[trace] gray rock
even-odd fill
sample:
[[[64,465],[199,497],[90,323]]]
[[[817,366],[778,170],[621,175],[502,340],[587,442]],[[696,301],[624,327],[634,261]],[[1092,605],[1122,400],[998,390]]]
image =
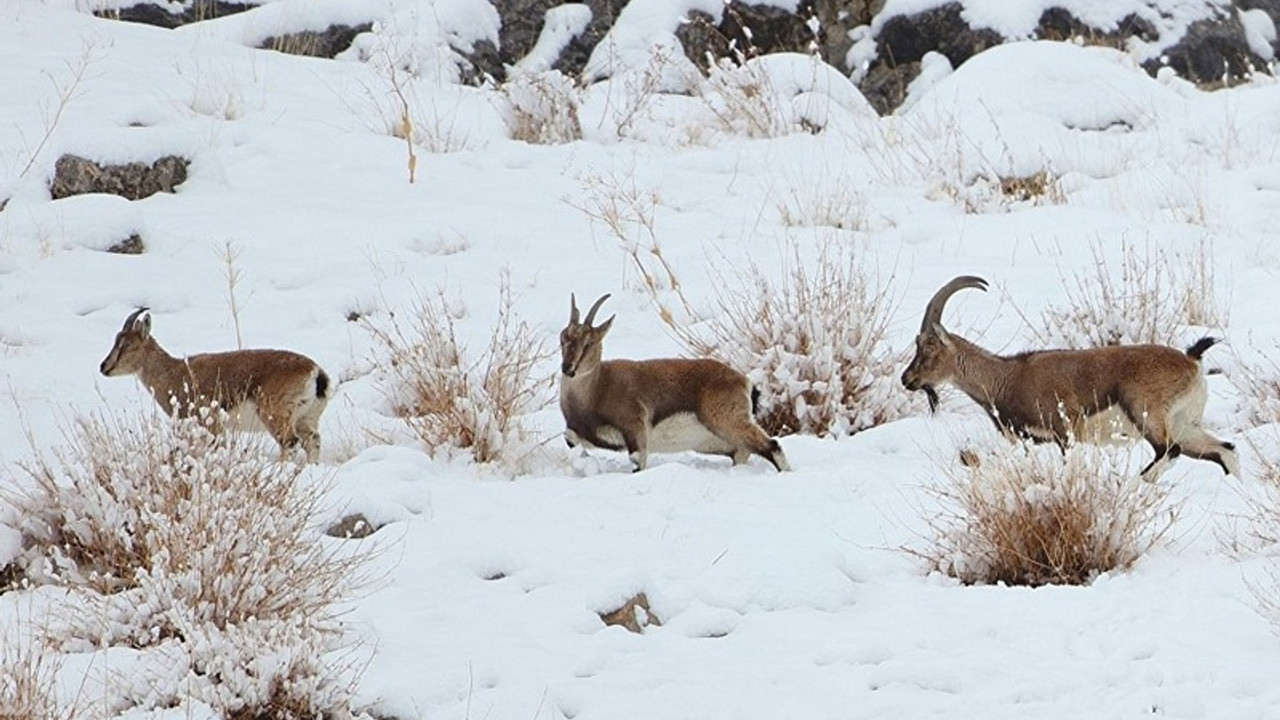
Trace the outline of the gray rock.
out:
[[[1211,87],[1229,86],[1244,79],[1255,70],[1266,70],[1267,62],[1253,53],[1247,42],[1243,26],[1236,11],[1228,11],[1225,16],[1212,20],[1203,20],[1193,23],[1179,42],[1166,50],[1162,58],[1144,62],[1144,68],[1153,75],[1166,65],[1174,70],[1180,76],[1195,83]]]
[[[151,25],[171,29],[196,22],[237,14],[257,7],[257,3],[245,3],[220,0],[194,0],[194,2],[142,2],[126,8],[95,11],[95,15],[106,18]]]
[[[175,188],[187,179],[189,160],[176,156],[165,156],[150,164],[135,162],[124,165],[104,166],[76,155],[64,155],[55,163],[55,175],[49,189],[54,200],[86,193],[104,193],[118,195],[130,200],[138,200],[160,192],[173,192]]]
[[[322,31],[302,31],[269,37],[261,43],[259,47],[288,54],[312,57],[333,58],[349,48],[358,35],[372,30],[372,23],[364,23],[356,26],[342,25],[333,25]]]

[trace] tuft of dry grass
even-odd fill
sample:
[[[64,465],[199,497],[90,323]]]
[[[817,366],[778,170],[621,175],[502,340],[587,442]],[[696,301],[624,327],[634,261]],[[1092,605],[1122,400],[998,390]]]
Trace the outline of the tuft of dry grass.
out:
[[[315,541],[320,534],[310,525],[321,510],[327,484],[303,479],[305,466],[275,461],[277,454],[259,434],[213,432],[217,411],[193,419],[171,419],[154,411],[114,416],[97,414],[77,418],[62,447],[37,454],[24,468],[34,483],[9,499],[19,509],[20,525],[27,547],[21,560],[26,577],[37,584],[57,584],[103,595],[163,588],[172,603],[199,610],[196,619],[221,628],[246,621],[297,616],[320,618],[354,586],[361,557],[339,557]],[[159,616],[144,632],[160,636],[178,634],[182,630]],[[147,638],[135,638],[129,644],[146,644]]]
[[[391,314],[387,322],[364,320],[376,346],[379,387],[395,415],[401,418],[428,450],[453,449],[468,451],[476,462],[517,465],[534,444],[532,433],[523,424],[524,416],[546,405],[553,377],[538,375],[538,367],[552,355],[543,338],[530,326],[516,317],[508,281],[503,279],[498,320],[484,349],[476,356],[459,342],[454,323],[457,311],[441,290],[433,297],[420,297],[404,319]]]
[[[780,103],[780,96],[774,89],[770,76],[761,64],[751,62],[740,56],[736,59],[722,58],[712,66],[698,93],[704,104],[728,132],[752,138],[767,138],[780,137],[794,132],[798,127],[789,120]]]
[[[295,702],[309,705],[305,717],[343,717],[351,707],[349,668],[334,668],[324,658],[345,645],[337,613],[361,586],[368,549],[328,545],[316,523],[323,507],[329,479],[312,477],[304,466],[276,461],[276,450],[258,434],[212,432],[223,419],[215,409],[198,418],[171,419],[156,410],[136,414],[80,416],[66,432],[63,445],[51,450],[39,449],[24,467],[31,481],[5,495],[16,510],[25,547],[19,561],[28,582],[66,587],[68,604],[41,629],[49,643],[79,650],[108,647],[136,648],[155,661],[132,680],[140,687],[122,691],[122,700],[140,708],[175,707],[192,697],[230,716],[244,708],[260,708],[251,717],[290,717],[270,714],[272,683],[289,687]]]
[[[1261,553],[1271,558],[1263,572],[1263,579],[1249,582],[1249,588],[1254,598],[1256,611],[1269,622],[1274,632],[1280,635],[1280,566],[1274,559],[1274,549],[1280,545],[1280,458],[1276,457],[1274,449],[1280,441],[1280,432],[1272,430],[1264,442],[1272,450],[1266,450],[1263,443],[1251,437],[1247,439],[1253,451],[1253,464],[1247,480],[1236,479],[1232,484],[1245,503],[1245,511],[1235,519],[1231,533],[1223,539],[1228,552],[1234,555]]]
[[[1238,362],[1230,371],[1228,378],[1237,391],[1246,421],[1253,427],[1280,422],[1280,365],[1270,357],[1264,356],[1255,360]]]
[[[1067,300],[1065,304],[1047,306],[1043,311],[1040,323],[1030,323],[1036,330],[1037,340],[1044,345],[1077,348],[1124,344],[1177,344],[1184,326],[1224,328],[1228,320],[1225,306],[1217,294],[1211,244],[1203,241],[1179,254],[1148,244],[1140,248],[1122,239],[1119,261],[1109,260],[1102,242],[1092,243],[1093,266],[1065,281]]]
[[[4,720],[72,720],[79,714],[75,707],[63,707],[57,698],[56,673],[58,669],[56,662],[50,658],[44,647],[31,638],[25,640],[9,636],[17,632],[0,634],[0,717]]]
[[[713,272],[714,311],[699,311],[685,293],[680,274],[667,259],[658,240],[655,221],[658,194],[615,179],[587,178],[583,204],[578,209],[610,230],[626,254],[672,336],[693,356],[716,358],[745,374],[761,392],[758,422],[771,436],[797,433],[841,435],[854,433],[912,413],[919,401],[900,390],[896,377],[907,356],[889,346],[887,332],[894,306],[886,283],[866,268],[857,253],[836,242],[824,242],[811,248],[789,241],[783,272],[776,277],[755,264],[711,263],[729,269]]]
[[[514,72],[500,90],[506,102],[506,119],[511,138],[526,143],[548,145],[569,143],[581,139],[583,135],[578,113],[580,91],[572,80],[555,69],[543,73]]]
[[[1067,199],[1058,177],[1045,168],[1028,176],[1005,176],[999,178],[999,186],[1001,194],[1008,202],[1029,202],[1035,204],[1061,205],[1066,203]]]
[[[940,463],[944,479],[927,490],[938,506],[927,519],[929,533],[921,546],[903,549],[926,562],[929,567],[971,585],[1003,583],[1011,585],[1088,584],[1101,573],[1127,569],[1170,531],[1178,516],[1178,505],[1170,500],[1170,488],[1121,472],[1096,448],[1073,446],[1064,453],[1053,447],[1007,448],[965,464]]]

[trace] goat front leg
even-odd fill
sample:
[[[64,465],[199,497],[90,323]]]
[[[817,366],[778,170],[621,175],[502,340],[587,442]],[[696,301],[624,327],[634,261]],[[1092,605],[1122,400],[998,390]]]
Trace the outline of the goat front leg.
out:
[[[625,443],[628,454],[633,463],[633,472],[639,472],[648,468],[648,455],[649,424],[644,416],[624,427],[619,427]]]

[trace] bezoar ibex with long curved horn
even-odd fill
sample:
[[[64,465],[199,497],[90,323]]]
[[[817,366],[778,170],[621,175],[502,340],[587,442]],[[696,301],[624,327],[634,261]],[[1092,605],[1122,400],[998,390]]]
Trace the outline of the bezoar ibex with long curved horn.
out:
[[[1178,454],[1216,462],[1226,473],[1239,474],[1233,445],[1213,437],[1201,427],[1208,393],[1200,365],[1202,354],[1218,341],[1205,336],[1184,351],[1161,345],[1121,345],[1087,349],[1034,351],[1010,356],[998,356],[945,329],[941,322],[944,306],[953,294],[968,287],[986,291],[988,282],[976,276],[960,276],[941,287],[928,303],[916,342],[916,354],[900,378],[907,389],[925,391],[932,411],[937,409],[936,387],[947,383],[961,390],[984,409],[1000,431],[1009,437],[1055,442],[1064,447],[1072,440],[1095,441],[1100,433],[1142,437],[1152,446],[1156,457],[1142,470],[1142,478],[1153,481]]]
[[[303,448],[308,462],[317,462],[320,450],[319,419],[334,391],[328,375],[312,360],[300,354],[283,350],[254,349],[192,355],[183,359],[170,356],[151,335],[151,318],[146,307],[130,314],[116,336],[112,348],[99,367],[104,376],[136,375],[164,410],[180,417],[187,417],[201,410],[216,407],[226,412],[233,424],[240,429],[267,431],[280,444],[283,456],[297,446]]]
[[[616,316],[593,326],[597,312],[610,295],[606,294],[595,301],[582,321],[572,294],[569,323],[560,334],[561,353],[560,406],[567,426],[565,437],[571,447],[581,444],[628,452],[636,471],[647,469],[649,453],[691,451],[727,455],[737,464],[745,463],[753,453],[766,459],[780,471],[791,469],[777,441],[769,437],[753,418],[754,392],[745,375],[713,359],[602,360],[602,343]]]

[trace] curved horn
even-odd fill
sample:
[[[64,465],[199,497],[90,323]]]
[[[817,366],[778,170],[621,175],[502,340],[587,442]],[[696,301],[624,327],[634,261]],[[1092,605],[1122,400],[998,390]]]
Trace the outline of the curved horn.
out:
[[[584,321],[587,326],[591,326],[594,320],[594,318],[598,310],[602,305],[611,295],[607,293],[600,297],[591,307]]]
[[[130,329],[135,321],[144,313],[149,311],[149,307],[141,307],[133,312],[125,321],[123,325],[123,329],[126,330]]]
[[[985,291],[987,290],[987,280],[974,276],[959,276],[949,282],[936,292],[927,305],[921,327],[921,333],[927,332],[936,325],[940,326],[942,313],[948,299],[957,291],[967,288],[975,288]]]
[[[579,311],[576,305],[576,299],[573,293],[571,293],[571,309],[569,323],[571,325],[577,325],[579,322]]]

